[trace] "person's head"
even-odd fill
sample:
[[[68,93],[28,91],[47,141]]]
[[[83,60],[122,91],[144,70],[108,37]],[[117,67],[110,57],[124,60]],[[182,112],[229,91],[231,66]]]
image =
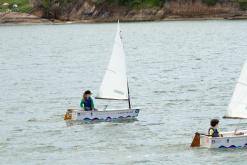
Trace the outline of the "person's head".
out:
[[[88,99],[91,95],[92,94],[90,90],[86,90],[83,95],[84,100],[85,99]]]
[[[217,119],[212,119],[210,123],[211,127],[217,128],[219,124],[219,120]]]

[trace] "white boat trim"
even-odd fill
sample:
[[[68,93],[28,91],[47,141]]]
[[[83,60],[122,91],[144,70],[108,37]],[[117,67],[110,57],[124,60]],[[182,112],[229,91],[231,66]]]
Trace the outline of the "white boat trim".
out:
[[[109,121],[123,119],[133,119],[137,117],[139,113],[140,109],[138,108],[135,108],[131,109],[110,109],[103,111],[87,111],[75,109],[68,109],[68,111],[67,113],[71,116],[70,120],[79,121]]]
[[[237,135],[236,133],[235,135],[235,131],[223,132],[222,133],[223,137],[213,137],[205,135],[200,135],[200,146],[198,147],[207,148],[247,148],[247,130],[239,130]]]

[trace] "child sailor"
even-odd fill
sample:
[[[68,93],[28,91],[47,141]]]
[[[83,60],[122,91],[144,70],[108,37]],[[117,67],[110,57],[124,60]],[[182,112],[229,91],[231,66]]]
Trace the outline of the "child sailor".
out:
[[[84,109],[86,111],[93,111],[95,110],[94,106],[94,102],[91,96],[91,94],[92,94],[90,90],[86,90],[83,95],[83,96],[81,100],[80,107]]]
[[[210,123],[211,126],[208,131],[208,135],[212,137],[222,137],[224,136],[220,133],[219,128],[219,120],[217,119],[212,119]]]

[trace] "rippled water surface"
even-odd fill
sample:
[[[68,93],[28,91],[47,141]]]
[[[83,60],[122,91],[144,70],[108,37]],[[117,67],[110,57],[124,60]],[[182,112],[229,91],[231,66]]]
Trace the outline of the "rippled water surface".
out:
[[[110,122],[90,124],[78,124],[66,125],[62,117],[68,107],[79,105],[82,90],[89,89],[96,93],[103,77],[110,55],[117,24],[44,25],[24,26],[0,26],[0,164],[122,164],[160,164],[210,164],[214,163],[231,164],[246,164],[247,150],[224,150],[190,149],[190,144],[194,131],[204,132],[208,129],[210,119],[216,117],[221,118],[224,114],[244,61],[247,57],[247,21],[179,21],[181,22],[122,23],[122,27],[127,58],[128,73],[132,104],[142,108],[137,121],[129,122]],[[235,128],[238,122],[237,120],[221,120],[221,126],[223,130],[231,130]],[[106,105],[127,107],[127,102],[112,102],[95,100],[97,107]],[[247,128],[247,121],[242,121],[240,127]]]

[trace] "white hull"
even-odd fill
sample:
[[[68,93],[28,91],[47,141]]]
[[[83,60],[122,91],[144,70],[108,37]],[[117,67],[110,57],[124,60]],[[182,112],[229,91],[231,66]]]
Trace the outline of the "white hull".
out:
[[[234,131],[230,132],[222,132],[223,136],[224,137],[211,137],[203,135],[200,135],[200,147],[209,148],[247,148],[247,130],[240,130],[236,133],[240,133],[241,131],[241,135],[236,135],[235,136]]]
[[[137,109],[122,109],[99,111],[93,111],[95,112],[90,111],[86,111],[73,109],[69,109],[67,113],[70,115],[69,119],[64,119],[66,120],[79,121],[103,121],[120,120],[136,118],[138,116],[140,109],[136,108]]]

